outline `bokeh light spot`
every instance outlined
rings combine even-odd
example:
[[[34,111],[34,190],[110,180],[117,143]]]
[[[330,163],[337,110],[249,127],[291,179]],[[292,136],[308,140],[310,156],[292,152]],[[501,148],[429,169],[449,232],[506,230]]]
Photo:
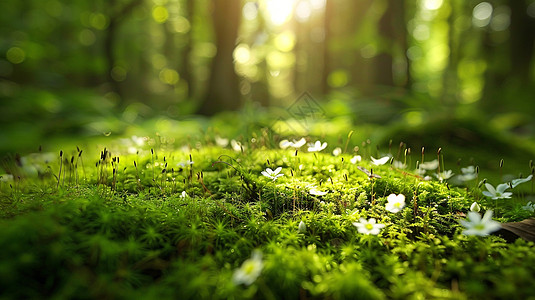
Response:
[[[239,44],[235,49],[233,54],[235,61],[241,64],[243,64],[247,63],[250,59],[250,50],[248,46],[244,44]]]
[[[274,40],[275,45],[279,50],[283,52],[287,52],[291,51],[294,47],[296,42],[296,38],[294,34],[290,31],[286,31],[276,36]]]
[[[162,69],[159,75],[159,78],[162,82],[167,84],[172,85],[176,84],[179,80],[179,76],[178,72],[172,69],[167,68],[163,68],[165,69]]]
[[[245,19],[249,20],[253,20],[257,18],[258,14],[258,7],[256,3],[254,2],[248,2],[244,4],[242,11],[242,13]]]
[[[81,31],[78,37],[79,40],[81,44],[85,46],[89,46],[95,43],[96,39],[96,37],[92,30],[86,29],[85,29]]]
[[[332,72],[331,72],[328,77],[328,85],[334,88],[344,87],[348,83],[349,79],[348,73],[344,70],[337,70]]]
[[[423,4],[425,9],[430,10],[435,10],[439,9],[442,5],[443,4],[443,0],[425,0]]]
[[[165,23],[167,20],[169,16],[169,14],[167,8],[163,6],[154,6],[152,12],[152,16],[155,21],[159,23]]]
[[[121,66],[114,66],[111,71],[111,78],[118,82],[124,81],[126,78],[127,72],[125,68]]]
[[[108,19],[104,14],[98,13],[94,13],[92,14],[91,14],[89,22],[92,27],[98,30],[103,30],[107,28],[108,24]]]
[[[490,3],[486,2],[482,2],[480,3],[474,7],[472,15],[472,19],[474,26],[479,27],[483,27],[487,26],[490,22],[491,17],[493,12],[493,7]]]
[[[6,55],[7,60],[12,63],[14,64],[18,64],[22,63],[25,59],[26,58],[26,54],[24,50],[18,47],[11,47],[11,48],[7,50]]]

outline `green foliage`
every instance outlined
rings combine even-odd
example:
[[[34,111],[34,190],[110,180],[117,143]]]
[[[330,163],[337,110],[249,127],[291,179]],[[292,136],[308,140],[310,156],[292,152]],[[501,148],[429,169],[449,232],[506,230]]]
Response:
[[[5,298],[33,298],[52,297],[75,298],[218,298],[259,299],[297,298],[370,299],[442,298],[447,299],[510,297],[525,298],[530,296],[535,270],[534,244],[520,240],[508,245],[499,236],[475,237],[462,235],[459,221],[476,198],[484,209],[496,209],[503,221],[532,216],[517,205],[482,200],[481,190],[457,187],[436,180],[426,181],[421,177],[389,165],[375,166],[364,160],[353,165],[350,154],[303,153],[250,144],[238,151],[208,145],[185,152],[172,150],[160,139],[147,139],[129,155],[130,140],[125,140],[99,151],[65,151],[55,158],[43,159],[44,153],[21,159],[26,165],[12,164],[10,170],[21,176],[0,180],[0,203],[2,210],[0,224],[0,287]],[[263,270],[251,285],[235,284],[232,274],[256,249],[262,252]],[[373,217],[386,226],[377,236],[360,234],[352,223]],[[387,212],[385,205],[389,194],[405,194],[406,206],[398,213]],[[267,168],[281,167],[283,176],[273,179],[260,174]],[[379,178],[369,176],[358,167],[373,171]]]

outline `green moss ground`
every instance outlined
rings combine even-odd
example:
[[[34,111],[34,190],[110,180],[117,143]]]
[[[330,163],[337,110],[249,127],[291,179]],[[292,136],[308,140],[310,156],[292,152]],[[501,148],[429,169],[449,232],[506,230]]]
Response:
[[[517,188],[512,199],[494,201],[482,196],[477,179],[464,185],[422,179],[408,169],[398,169],[389,164],[373,166],[362,149],[363,160],[355,164],[350,162],[354,149],[346,149],[344,140],[317,154],[277,148],[267,135],[258,135],[253,143],[247,143],[243,150],[236,151],[218,146],[209,138],[178,150],[160,137],[147,140],[128,155],[129,142],[120,140],[97,152],[95,147],[68,151],[51,155],[36,154],[5,164],[15,178],[0,182],[0,290],[4,299],[40,298],[95,299],[171,299],[231,298],[297,299],[329,298],[336,299],[406,299],[410,298],[481,299],[497,298],[524,299],[535,297],[535,244],[519,239],[511,244],[497,236],[476,237],[463,235],[459,220],[464,218],[472,202],[477,200],[485,210],[493,208],[497,220],[502,222],[522,220],[533,215],[521,208],[532,194],[529,182]],[[232,275],[256,248],[262,252],[264,266],[260,275],[251,286],[233,283]],[[352,223],[362,218],[374,218],[386,226],[378,236],[360,234]],[[405,195],[407,206],[396,215],[385,210],[386,197],[392,193]],[[267,168],[282,167],[282,176],[274,181],[260,174]],[[320,197],[310,193],[310,185],[328,193]],[[347,150],[335,157],[330,153],[336,145]],[[357,167],[371,171],[382,178],[369,177]],[[305,232],[297,228],[302,220],[306,226]]]

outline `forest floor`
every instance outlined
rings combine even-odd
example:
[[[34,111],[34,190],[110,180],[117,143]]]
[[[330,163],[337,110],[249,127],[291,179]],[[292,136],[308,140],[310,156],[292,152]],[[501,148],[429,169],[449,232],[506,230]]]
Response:
[[[534,217],[533,167],[531,146],[509,137],[483,133],[475,126],[467,125],[461,130],[443,130],[439,136],[430,125],[417,136],[392,126],[378,135],[373,127],[354,127],[344,120],[327,120],[312,127],[306,135],[288,134],[265,127],[242,116],[228,115],[208,121],[195,119],[177,121],[160,119],[124,131],[120,136],[68,140],[58,147],[48,143],[38,151],[8,156],[3,162],[0,186],[0,285],[3,299],[38,298],[101,298],[284,299],[333,298],[396,299],[419,298],[468,299],[502,298],[525,299],[535,296],[535,246],[528,235],[511,235],[506,226]],[[427,145],[422,137],[434,134],[440,145]],[[463,146],[467,139],[478,142],[475,146]]]

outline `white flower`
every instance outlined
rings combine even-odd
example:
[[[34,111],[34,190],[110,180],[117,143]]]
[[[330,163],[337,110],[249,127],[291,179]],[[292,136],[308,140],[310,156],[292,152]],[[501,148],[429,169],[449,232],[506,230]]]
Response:
[[[400,161],[397,161],[397,160],[393,162],[393,166],[396,168],[400,169],[404,169],[408,166]]]
[[[441,182],[447,180],[453,176],[455,174],[450,170],[446,170],[438,174],[435,174],[435,175]]]
[[[502,199],[511,198],[512,193],[510,192],[503,192],[510,187],[507,183],[505,183],[499,184],[496,188],[496,189],[490,184],[489,183],[485,183],[485,185],[488,191],[484,191],[482,192],[485,196],[490,197],[493,199]]]
[[[427,162],[421,163],[419,165],[420,169],[431,170],[437,169],[439,165],[439,162],[436,158],[435,160]]]
[[[180,198],[186,198],[190,196],[184,191],[181,191],[183,192],[181,193]]]
[[[356,156],[352,156],[354,157],[350,159],[350,161],[352,164],[356,164],[356,163],[361,161],[362,159],[363,158],[359,155],[354,155]]]
[[[475,173],[465,173],[467,174],[458,175],[458,177],[461,181],[465,182],[470,181],[476,178],[477,176],[477,174]]]
[[[135,135],[134,134],[131,138],[131,139],[134,143],[135,145],[139,147],[139,146],[143,146],[145,142],[146,138],[142,137],[139,137]]]
[[[303,146],[306,142],[305,138],[301,138],[300,140],[295,140],[295,139],[292,141],[286,140],[286,139],[281,141],[279,144],[280,148],[285,149],[289,147],[293,147],[293,148],[297,149]]]
[[[377,159],[373,158],[375,157],[370,157],[372,161],[372,165],[373,164],[377,166],[386,164],[390,159],[390,156],[384,156],[384,157]]]
[[[282,176],[284,176],[284,174],[279,174],[282,169],[282,167],[279,167],[274,170],[270,169],[271,168],[266,168],[266,170],[261,172],[261,174],[273,180],[274,181],[278,178]]]
[[[326,148],[327,147],[327,143],[326,142],[322,143],[318,140],[314,143],[309,143],[308,152],[318,152]]]
[[[512,180],[512,188],[514,188],[520,184],[530,181],[533,177],[533,175],[530,175],[526,178],[521,178]]]
[[[13,176],[12,174],[3,174],[1,175],[0,176],[0,182],[12,182],[14,177]]]
[[[394,213],[398,213],[399,212],[404,208],[405,204],[405,196],[402,194],[397,195],[393,194],[390,194],[387,199],[388,202],[387,202],[385,207],[387,211]]]
[[[192,161],[188,161],[190,160],[187,161],[178,163],[177,166],[179,166],[183,168],[187,166],[193,165],[195,163]]]
[[[383,224],[377,224],[375,218],[370,218],[368,221],[363,218],[360,218],[360,222],[356,222],[352,223],[353,225],[357,227],[359,233],[370,235],[369,234],[375,235],[379,234],[380,230],[386,226]]]
[[[216,136],[215,139],[216,144],[221,147],[225,147],[229,144],[229,140],[225,138],[222,138],[218,136]]]
[[[288,140],[284,139],[279,142],[279,147],[282,149],[286,149],[292,145],[293,143]]]
[[[481,208],[479,204],[477,202],[473,202],[470,208],[470,211],[475,212],[479,212]]]
[[[535,210],[535,204],[533,204],[530,200],[526,205],[522,206],[523,209],[527,211],[534,212]]]
[[[238,152],[243,151],[241,150],[245,147],[241,144],[242,143],[233,139],[230,143],[231,143],[231,146],[234,151]]]
[[[461,168],[461,171],[462,175],[459,175],[458,178],[462,181],[464,182],[472,180],[476,178],[477,176],[476,170],[474,166],[469,166],[465,168]]]
[[[263,268],[262,254],[259,250],[255,250],[252,254],[250,259],[245,260],[242,264],[241,267],[235,270],[232,280],[237,285],[242,284],[249,285],[253,283],[260,275]]]
[[[338,147],[334,149],[332,153],[334,156],[337,156],[341,154],[342,153],[342,149],[339,147]]]
[[[295,148],[299,148],[306,144],[306,142],[305,138],[301,138],[301,139],[297,141],[295,140],[293,140],[293,143],[292,147]]]
[[[298,226],[298,228],[299,232],[304,233],[305,233],[307,228],[306,229],[306,224],[302,221],[301,220]]]
[[[470,235],[485,236],[495,231],[500,230],[501,226],[499,222],[492,220],[492,214],[493,214],[492,210],[487,210],[482,219],[480,214],[472,211],[468,213],[468,220],[459,220],[460,224],[466,228],[462,233],[466,235]]]
[[[461,173],[464,174],[471,174],[476,172],[474,171],[476,171],[474,166],[469,166],[465,168],[461,168]]]
[[[329,192],[320,191],[315,188],[311,188],[309,191],[310,194],[317,196],[322,196],[327,194]]]

